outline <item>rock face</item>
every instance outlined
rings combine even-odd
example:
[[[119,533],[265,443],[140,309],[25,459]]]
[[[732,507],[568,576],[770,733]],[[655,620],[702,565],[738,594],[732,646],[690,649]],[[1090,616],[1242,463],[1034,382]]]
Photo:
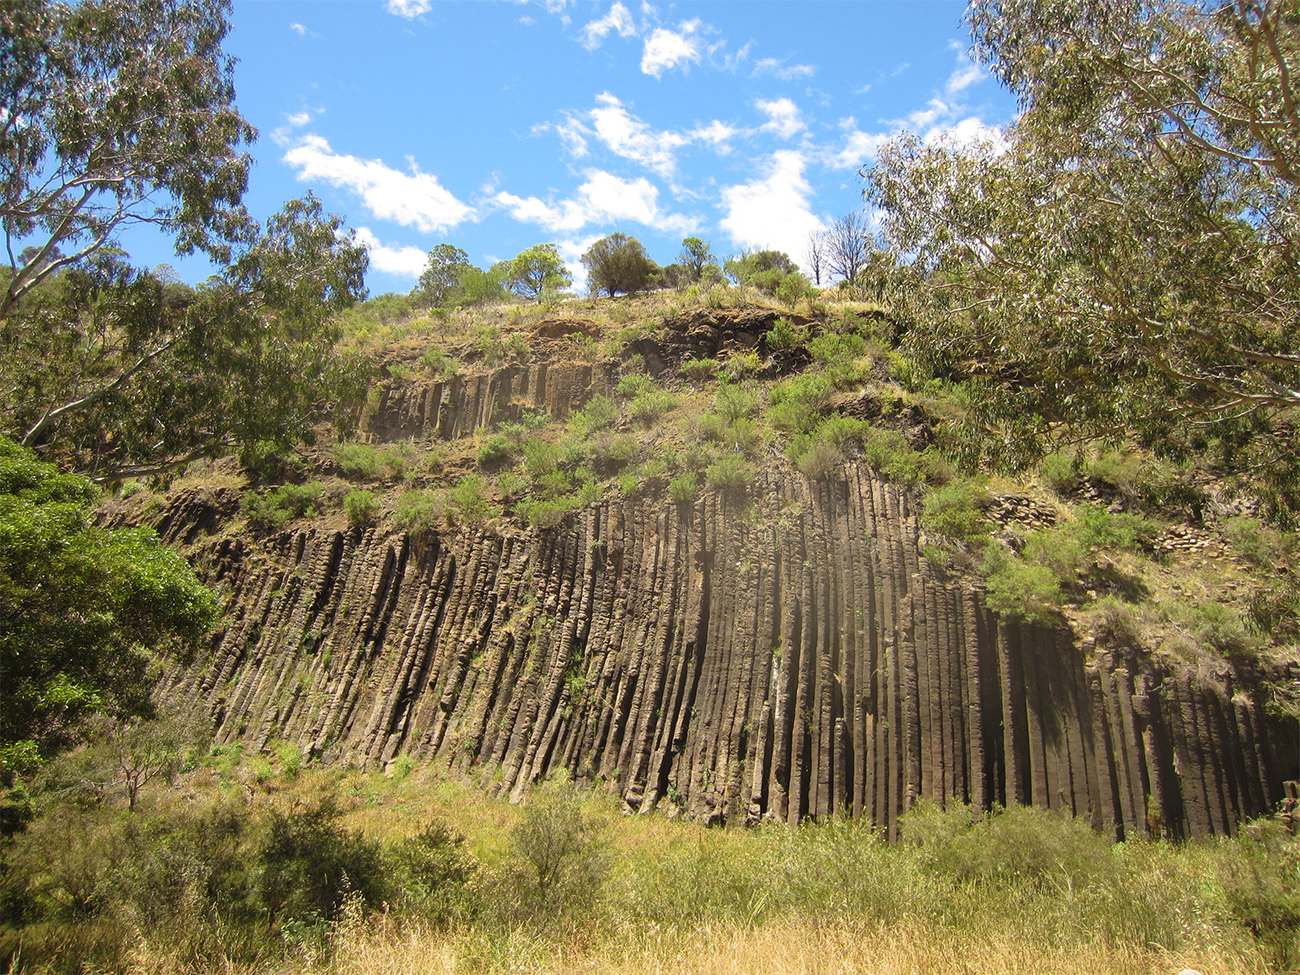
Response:
[[[260,540],[210,534],[233,512],[233,493],[179,497],[157,519],[165,535],[194,544],[201,573],[229,594],[229,622],[204,657],[166,674],[166,694],[209,708],[222,741],[292,742],[325,759],[379,767],[401,754],[481,779],[486,788],[513,795],[557,769],[602,784],[634,809],[669,808],[708,822],[852,814],[895,833],[898,815],[915,802],[1030,803],[1080,814],[1120,836],[1232,833],[1240,820],[1266,813],[1282,797],[1281,775],[1259,694],[1247,678],[1158,669],[1146,656],[1096,653],[1067,632],[998,621],[969,582],[945,578],[920,556],[909,493],[851,465],[825,482],[769,469],[744,496],[707,494],[691,505],[642,496],[592,504],[560,530],[467,529],[413,536],[378,528],[337,531],[311,525]],[[391,398],[380,411],[388,436],[486,422],[492,403],[559,406],[570,401],[570,382],[554,385],[532,371],[494,385],[486,377],[450,411],[425,386],[425,400]],[[603,379],[569,368],[586,392]]]

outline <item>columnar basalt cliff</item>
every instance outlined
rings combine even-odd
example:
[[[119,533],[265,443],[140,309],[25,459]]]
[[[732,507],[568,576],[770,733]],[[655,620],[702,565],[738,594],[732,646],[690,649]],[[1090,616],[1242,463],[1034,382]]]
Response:
[[[648,495],[590,504],[561,529],[465,528],[409,534],[382,528],[331,529],[311,522],[262,539],[220,531],[239,509],[237,492],[217,489],[177,494],[155,520],[165,537],[188,544],[203,575],[228,593],[229,621],[202,657],[165,675],[165,694],[211,710],[221,741],[292,742],[322,759],[379,767],[402,754],[480,779],[488,789],[514,795],[558,769],[609,788],[632,809],[678,811],[708,822],[853,814],[890,830],[912,802],[1027,803],[1070,811],[1120,835],[1232,833],[1243,819],[1267,813],[1281,796],[1281,756],[1271,749],[1264,703],[1249,675],[1169,669],[1138,653],[1097,652],[1068,631],[1001,621],[985,608],[977,586],[942,575],[921,557],[911,494],[851,464],[824,482],[771,468],[744,494],[710,493],[687,505]]]

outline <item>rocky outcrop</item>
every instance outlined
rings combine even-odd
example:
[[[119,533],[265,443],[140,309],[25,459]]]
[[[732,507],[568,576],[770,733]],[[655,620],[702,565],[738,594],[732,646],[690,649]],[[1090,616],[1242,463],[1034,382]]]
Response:
[[[1263,704],[1249,675],[1171,670],[1140,656],[1096,652],[1066,632],[998,620],[969,582],[945,577],[920,556],[910,493],[851,466],[826,482],[769,469],[745,495],[706,494],[690,505],[644,495],[591,504],[560,530],[525,530],[506,524],[413,536],[380,528],[333,530],[311,523],[262,540],[222,535],[218,526],[233,513],[230,498],[179,498],[157,517],[170,536],[189,541],[201,572],[228,595],[228,622],[203,657],[168,673],[165,693],[209,709],[222,741],[289,741],[326,760],[380,767],[400,754],[480,779],[486,788],[513,795],[559,768],[615,792],[632,809],[668,808],[708,822],[852,814],[894,832],[899,814],[914,802],[1029,803],[1079,814],[1119,835],[1232,833],[1240,821],[1269,811],[1283,790]],[[521,370],[509,384],[476,388],[476,417],[503,403],[571,403],[550,372]],[[440,394],[380,411],[422,430],[441,420]]]

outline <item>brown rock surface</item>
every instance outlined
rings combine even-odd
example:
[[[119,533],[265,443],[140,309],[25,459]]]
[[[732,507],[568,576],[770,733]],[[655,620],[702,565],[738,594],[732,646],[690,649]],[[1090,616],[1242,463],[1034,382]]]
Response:
[[[202,658],[165,675],[166,694],[210,709],[221,741],[290,741],[327,760],[380,767],[400,753],[481,779],[485,787],[511,796],[557,769],[599,783],[638,810],[675,807],[704,822],[855,814],[894,832],[899,813],[919,798],[976,807],[1025,802],[1083,815],[1120,835],[1231,833],[1241,820],[1268,812],[1282,796],[1261,700],[1249,680],[1168,670],[1143,657],[1087,656],[1071,633],[997,620],[968,582],[943,577],[919,556],[913,497],[852,465],[839,477],[818,483],[778,469],[763,473],[747,498],[707,494],[690,506],[642,496],[590,504],[563,530],[475,529],[412,536],[380,528],[333,530],[314,524],[261,540],[205,535],[235,513],[231,497],[182,494],[156,516],[170,537],[191,542],[200,571],[228,594],[228,624]],[[558,416],[608,378],[576,365],[508,370],[470,380],[408,387],[376,412],[385,430],[457,435],[486,422],[500,404],[544,405]]]

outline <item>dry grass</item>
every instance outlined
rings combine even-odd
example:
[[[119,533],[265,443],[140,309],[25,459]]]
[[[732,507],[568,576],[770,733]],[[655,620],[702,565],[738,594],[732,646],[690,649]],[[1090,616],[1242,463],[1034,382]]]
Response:
[[[1112,975],[1120,973],[1163,975],[1187,968],[1230,975],[1268,971],[1264,959],[1230,954],[1213,948],[1177,952],[1124,945],[1048,946],[1028,943],[1013,932],[948,930],[914,919],[888,927],[851,920],[820,922],[785,917],[753,928],[723,924],[684,929],[653,926],[607,938],[576,930],[565,945],[544,942],[517,932],[490,941],[479,936],[447,934],[417,924],[401,925],[386,919],[375,925],[344,933],[329,964],[294,971],[380,975],[457,972],[615,975],[619,973],[646,975],[887,975],[923,972],[929,975],[968,975],[975,972],[1019,972]]]

